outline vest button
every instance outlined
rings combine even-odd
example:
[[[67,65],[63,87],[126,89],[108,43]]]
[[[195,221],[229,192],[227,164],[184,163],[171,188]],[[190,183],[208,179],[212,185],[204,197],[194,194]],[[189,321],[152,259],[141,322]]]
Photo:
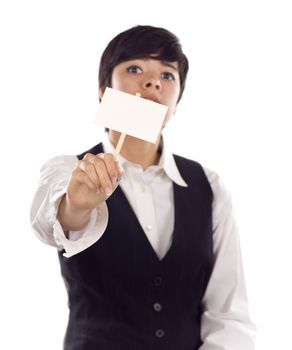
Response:
[[[155,335],[157,338],[161,338],[164,337],[165,333],[166,332],[162,329],[158,329],[155,331]]]
[[[155,286],[160,286],[162,283],[162,278],[159,276],[158,276],[154,278],[153,281],[153,282]]]
[[[157,302],[153,304],[153,308],[156,312],[160,312],[162,309],[162,305],[159,303]]]

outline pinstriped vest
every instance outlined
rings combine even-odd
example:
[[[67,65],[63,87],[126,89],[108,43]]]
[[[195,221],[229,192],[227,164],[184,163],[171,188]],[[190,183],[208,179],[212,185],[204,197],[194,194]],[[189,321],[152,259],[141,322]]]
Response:
[[[89,248],[70,258],[65,257],[59,252],[61,271],[67,288],[70,312],[68,325],[64,343],[65,350],[177,350],[197,350],[201,344],[200,331],[201,303],[213,266],[212,215],[212,190],[202,168],[198,163],[175,155],[174,158],[178,168],[188,187],[182,187],[173,183],[175,214],[175,221],[172,245],[162,260],[159,260],[123,192],[119,187],[107,201],[109,220],[106,230],[100,239]],[[86,152],[96,154],[104,151],[100,144],[77,157],[81,160]]]

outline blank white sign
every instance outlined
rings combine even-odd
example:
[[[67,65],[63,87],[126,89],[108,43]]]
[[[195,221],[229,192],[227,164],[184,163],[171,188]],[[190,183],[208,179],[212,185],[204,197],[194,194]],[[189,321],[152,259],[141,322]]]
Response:
[[[107,87],[104,94],[97,113],[96,116],[96,123],[107,128],[148,141],[149,142],[156,143],[159,134],[168,108],[167,106],[136,96]]]

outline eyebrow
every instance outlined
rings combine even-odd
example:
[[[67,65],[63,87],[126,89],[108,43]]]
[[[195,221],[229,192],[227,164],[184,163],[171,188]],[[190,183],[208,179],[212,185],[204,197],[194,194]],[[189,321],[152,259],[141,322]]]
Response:
[[[176,66],[172,64],[167,61],[161,61],[163,65],[167,66],[177,71],[178,71],[177,67]]]

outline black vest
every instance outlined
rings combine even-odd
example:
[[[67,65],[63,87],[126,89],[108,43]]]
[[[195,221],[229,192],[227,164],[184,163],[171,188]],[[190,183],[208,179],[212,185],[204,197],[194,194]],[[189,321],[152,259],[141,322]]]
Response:
[[[212,213],[212,190],[202,168],[198,163],[175,155],[174,157],[179,170],[189,187],[182,187],[173,183],[175,214],[175,224],[172,245],[162,260],[159,260],[123,192],[119,187],[107,201],[109,220],[106,230],[100,239],[89,248],[68,259],[62,255],[64,251],[59,253],[62,274],[67,288],[70,312],[68,325],[64,343],[64,350],[196,350],[201,346],[200,331],[201,303],[213,266]],[[77,157],[81,160],[87,152],[95,154],[103,152],[102,145],[100,144]]]

